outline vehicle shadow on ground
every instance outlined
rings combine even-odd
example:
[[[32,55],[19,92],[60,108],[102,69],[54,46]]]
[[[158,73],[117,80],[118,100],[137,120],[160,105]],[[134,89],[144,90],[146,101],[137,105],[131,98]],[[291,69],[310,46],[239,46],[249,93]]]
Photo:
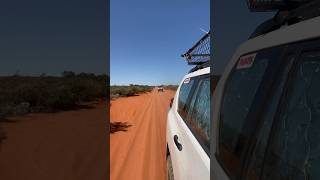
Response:
[[[3,142],[8,139],[8,137],[3,125],[7,123],[18,123],[18,120],[16,120],[15,116],[21,116],[28,117],[30,114],[30,112],[25,112],[23,113],[17,114],[6,117],[0,117],[0,153],[1,151]],[[65,109],[55,110],[50,110],[47,112],[37,112],[33,114],[44,114],[42,113],[51,114],[63,112],[72,111],[76,111],[92,109],[96,108],[96,105],[100,102],[88,102],[90,103],[85,103],[76,105],[72,107],[69,107]]]
[[[2,149],[2,144],[5,139],[7,139],[7,136],[2,126],[2,124],[0,121],[0,153]]]
[[[115,133],[119,131],[123,131],[124,132],[128,131],[128,128],[132,126],[133,125],[131,125],[126,122],[110,122],[110,133],[113,133],[111,134]]]

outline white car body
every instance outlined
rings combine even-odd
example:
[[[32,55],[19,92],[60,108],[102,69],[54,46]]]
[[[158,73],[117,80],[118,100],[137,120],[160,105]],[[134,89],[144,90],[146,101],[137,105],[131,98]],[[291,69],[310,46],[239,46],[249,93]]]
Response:
[[[188,127],[177,111],[178,103],[179,91],[181,86],[185,79],[192,77],[208,74],[210,73],[210,69],[211,68],[207,67],[188,74],[184,77],[179,86],[176,93],[171,107],[168,113],[167,130],[167,143],[170,153],[172,163],[174,178],[176,180],[210,180],[210,159]],[[173,140],[174,135],[177,135],[179,138],[179,142],[183,145],[183,150],[179,151]]]
[[[215,153],[218,152],[219,124],[220,114],[220,110],[224,89],[226,81],[229,77],[230,73],[235,66],[238,61],[239,57],[248,53],[257,51],[259,50],[277,46],[282,45],[299,42],[313,39],[320,38],[320,17],[316,17],[311,19],[294,24],[289,26],[285,26],[279,29],[260,36],[256,37],[245,42],[238,48],[232,57],[225,69],[219,81],[216,89],[212,98],[213,104],[212,113],[213,117],[212,122],[213,139],[211,139],[211,145],[210,150],[212,155],[210,159],[211,161],[211,179],[216,180],[228,180],[230,179],[216,158]]]
[[[164,88],[162,87],[157,87],[157,91],[164,91]]]

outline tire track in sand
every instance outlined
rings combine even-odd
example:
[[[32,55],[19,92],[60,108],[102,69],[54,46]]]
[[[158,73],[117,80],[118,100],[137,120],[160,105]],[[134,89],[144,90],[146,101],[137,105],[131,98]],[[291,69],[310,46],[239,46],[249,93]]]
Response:
[[[127,132],[119,132],[111,135],[110,139],[111,153],[111,180],[120,180],[124,179],[129,180],[165,180],[166,176],[165,152],[166,148],[165,143],[165,138],[166,119],[170,98],[174,96],[174,92],[172,91],[159,92],[153,91],[153,92],[128,99],[122,99],[120,103],[115,103],[111,108],[111,112],[118,112],[122,112],[122,117],[124,117],[123,113],[128,110],[128,114],[137,116],[135,117],[127,117],[126,120],[134,126],[129,128]],[[111,113],[111,119],[121,116],[115,113]],[[124,111],[119,111],[120,107]],[[138,101],[143,103],[134,102]]]

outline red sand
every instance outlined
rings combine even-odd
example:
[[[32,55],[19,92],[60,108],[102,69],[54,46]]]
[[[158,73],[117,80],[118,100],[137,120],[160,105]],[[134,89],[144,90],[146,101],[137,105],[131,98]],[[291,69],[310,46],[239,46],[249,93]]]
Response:
[[[126,123],[131,127],[125,127],[121,130],[128,130],[126,131],[118,131],[110,135],[110,170],[111,180],[166,180],[166,119],[169,106],[170,100],[174,95],[174,91],[157,92],[155,90],[149,93],[138,96],[125,98],[120,98],[111,102],[111,122],[119,122]]]
[[[107,151],[106,106],[103,102],[90,109],[84,109],[76,111],[68,111],[57,113],[32,114],[27,116],[13,118],[10,120],[17,121],[12,123],[1,123],[6,133],[7,138],[3,143],[0,152],[0,179],[3,180],[98,180],[107,179]]]

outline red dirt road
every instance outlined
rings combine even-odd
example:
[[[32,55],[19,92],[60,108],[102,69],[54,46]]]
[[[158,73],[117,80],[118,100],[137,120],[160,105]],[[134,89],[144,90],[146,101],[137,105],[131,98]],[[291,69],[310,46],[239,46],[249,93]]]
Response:
[[[0,151],[0,179],[3,180],[98,180],[107,179],[108,176],[107,171],[107,150],[106,103],[99,103],[91,109],[85,109],[55,113],[32,114],[14,118],[10,118],[13,122],[1,124],[7,136],[3,142]]]
[[[119,131],[115,132],[110,135],[110,180],[166,180],[166,119],[170,101],[175,92],[167,90],[163,92],[159,92],[155,91],[138,96],[125,98],[120,98],[111,102],[111,119],[110,117],[111,123],[117,122],[121,122]]]

